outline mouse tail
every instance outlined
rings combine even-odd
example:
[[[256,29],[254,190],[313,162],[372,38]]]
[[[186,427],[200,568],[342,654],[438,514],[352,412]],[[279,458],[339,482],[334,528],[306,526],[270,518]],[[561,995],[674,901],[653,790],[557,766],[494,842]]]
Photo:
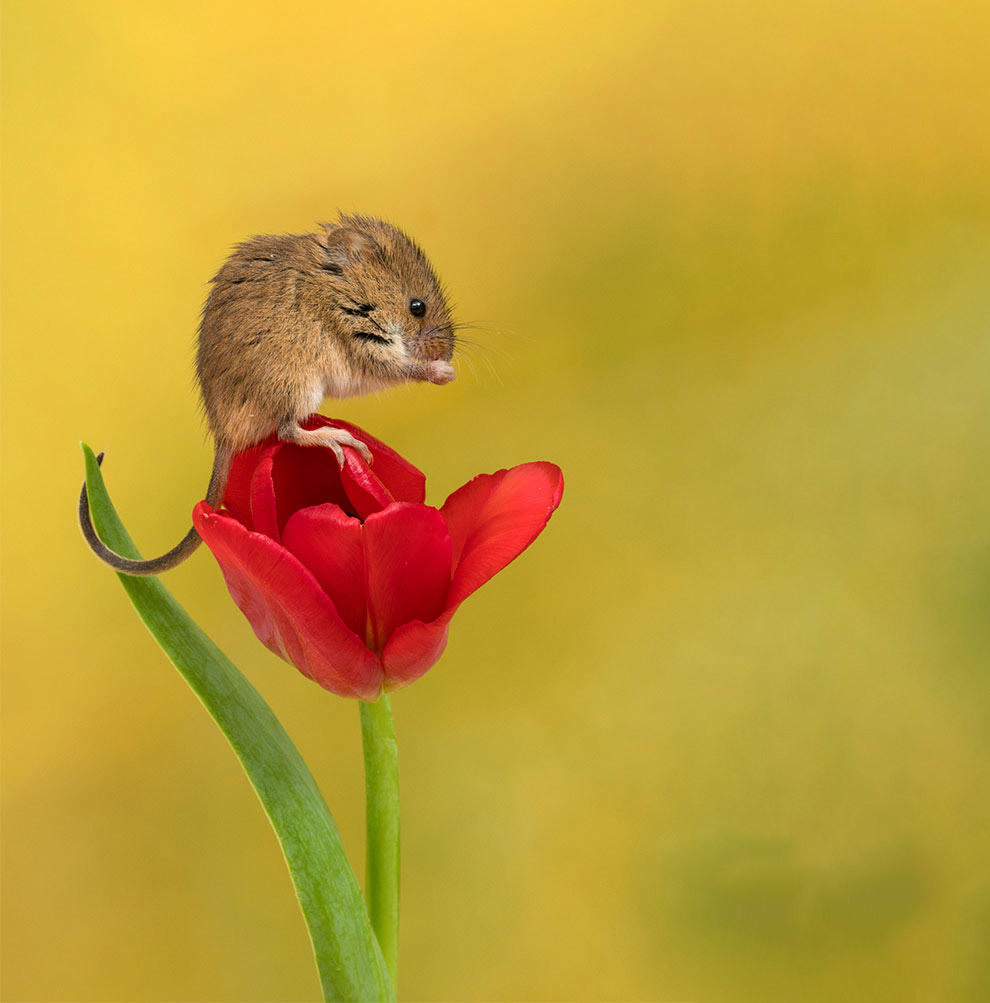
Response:
[[[192,527],[179,543],[165,554],[151,560],[135,560],[126,558],[110,549],[98,536],[92,522],[86,485],[84,481],[80,494],[78,509],[79,524],[83,535],[92,552],[105,563],[120,573],[136,576],[149,576],[159,574],[176,566],[186,560],[198,547],[202,541],[196,529]],[[233,453],[228,449],[217,447],[206,500],[211,506],[216,507],[223,501]],[[97,457],[97,463],[102,465],[104,455],[102,451]]]

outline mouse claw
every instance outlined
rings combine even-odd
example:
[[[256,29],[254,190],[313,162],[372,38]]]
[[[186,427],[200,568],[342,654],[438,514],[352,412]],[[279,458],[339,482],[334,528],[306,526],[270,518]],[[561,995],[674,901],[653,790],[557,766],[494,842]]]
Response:
[[[342,447],[339,442],[334,439],[328,437],[325,442],[326,446],[330,448],[333,452],[341,469],[345,466],[345,456]]]
[[[375,461],[372,453],[365,443],[353,437],[350,445],[358,452],[366,463],[371,464]]]
[[[367,445],[347,431],[339,429],[326,429],[328,439],[332,439],[334,449],[342,468],[344,464],[344,457],[341,446],[348,446],[353,449],[369,464],[373,462],[373,456]]]

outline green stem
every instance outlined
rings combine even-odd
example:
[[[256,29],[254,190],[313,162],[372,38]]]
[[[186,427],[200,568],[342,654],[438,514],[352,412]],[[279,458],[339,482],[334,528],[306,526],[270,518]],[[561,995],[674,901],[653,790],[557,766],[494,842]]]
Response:
[[[397,987],[400,849],[400,819],[397,747],[389,698],[383,694],[376,703],[360,702],[365,771],[366,803],[366,883],[365,892],[370,918],[390,975],[393,993]]]
[[[156,578],[118,576],[145,624],[223,732],[242,764],[278,836],[308,926],[326,1001],[394,1001],[384,959],[372,929],[357,881],[347,861],[336,824],[308,768],[275,715],[252,685],[209,639]],[[87,470],[87,486],[94,524],[107,544],[127,558],[141,558],[107,496],[97,459],[88,446],[83,446]],[[209,851],[201,840],[194,840],[190,850],[207,882],[210,874]],[[92,644],[98,644],[101,624],[94,624]]]

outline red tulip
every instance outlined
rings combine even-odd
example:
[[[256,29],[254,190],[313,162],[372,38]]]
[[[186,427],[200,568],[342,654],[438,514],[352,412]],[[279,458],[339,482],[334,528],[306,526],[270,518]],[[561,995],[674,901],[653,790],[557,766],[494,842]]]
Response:
[[[262,642],[324,688],[340,695],[373,700],[418,678],[438,660],[446,645],[449,622],[462,601],[518,556],[540,534],[561,499],[563,484],[560,468],[548,462],[527,463],[489,475],[480,474],[452,494],[440,509],[425,505],[425,476],[386,445],[349,423],[312,415],[305,427],[333,426],[347,429],[368,446],[375,460],[370,466],[350,447],[342,470],[330,450],[270,440],[236,455],[221,511],[201,501],[192,513],[195,526],[221,566],[230,593]]]

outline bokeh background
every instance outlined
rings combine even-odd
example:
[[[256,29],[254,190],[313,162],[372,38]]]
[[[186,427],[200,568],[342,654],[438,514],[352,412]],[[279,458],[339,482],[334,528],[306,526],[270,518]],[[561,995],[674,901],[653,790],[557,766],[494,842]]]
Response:
[[[990,999],[990,339],[990,12],[981,0],[414,3],[168,3],[6,0],[4,16],[4,999],[14,1001],[310,1000],[319,993],[304,925],[272,831],[224,739],[138,622],[114,576],[89,557],[72,520],[84,440],[108,451],[107,482],[129,529],[149,556],[176,542],[205,486],[211,457],[191,377],[196,324],[209,279],[234,242],[256,232],[305,231],[340,208],[379,214],[403,224],[428,249],[472,331],[452,387],[419,386],[324,407],[387,439],[425,470],[434,503],[477,472],[544,457],[565,469],[565,501],[541,541],[457,614],[446,658],[415,686],[396,695],[404,810],[400,997],[410,1000],[973,1001]],[[273,705],[321,783],[358,873],[363,873],[362,777],[357,706],[325,693],[256,644],[204,550],[166,582]]]

